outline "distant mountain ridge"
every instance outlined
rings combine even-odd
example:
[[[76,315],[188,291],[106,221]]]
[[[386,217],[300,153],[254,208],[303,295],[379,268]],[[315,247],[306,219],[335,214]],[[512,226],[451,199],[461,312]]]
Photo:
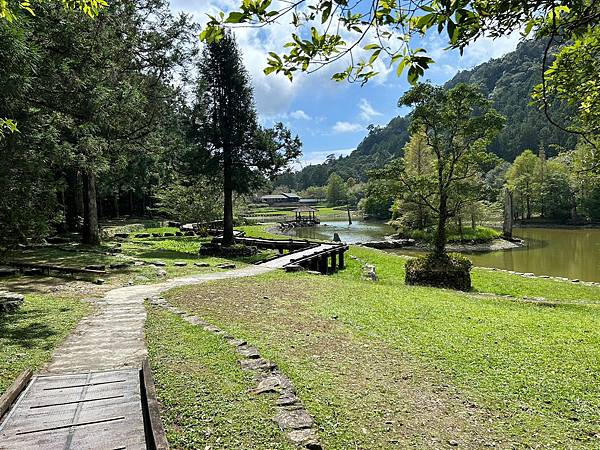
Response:
[[[563,132],[549,123],[541,110],[529,105],[531,89],[541,81],[541,62],[546,41],[527,41],[519,44],[516,50],[501,57],[481,64],[469,70],[459,72],[444,85],[449,88],[461,82],[479,84],[486,95],[492,99],[496,109],[508,118],[505,128],[491,145],[489,150],[510,162],[525,149],[537,150],[543,144],[549,157],[556,154],[555,145],[570,149],[575,147],[576,139],[574,135]],[[371,127],[368,134],[350,155],[336,159],[331,159],[321,165],[308,166],[293,176],[285,176],[278,182],[297,189],[303,189],[311,185],[321,185],[325,183],[329,174],[335,171],[345,179],[349,177],[364,180],[369,169],[382,166],[391,159],[402,156],[404,144],[409,140],[408,126],[410,122],[409,117],[398,116],[390,121],[385,127]],[[553,116],[560,118],[568,116],[568,108],[553,111]]]

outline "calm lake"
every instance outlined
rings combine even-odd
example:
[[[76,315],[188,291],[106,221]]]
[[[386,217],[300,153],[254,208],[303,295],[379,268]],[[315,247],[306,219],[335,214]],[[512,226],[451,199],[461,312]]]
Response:
[[[540,275],[560,276],[588,281],[600,281],[600,229],[528,228],[515,228],[514,235],[525,240],[526,246],[518,249],[481,253],[472,253],[468,255],[475,265],[505,269],[521,272],[530,272]],[[378,240],[395,231],[385,223],[375,222],[355,221],[350,227],[347,222],[336,221],[334,222],[323,222],[320,227],[294,229],[285,234],[296,237],[312,239],[332,239],[334,232],[338,233],[343,241],[350,243]],[[389,251],[402,254],[414,254],[414,252],[400,249]]]

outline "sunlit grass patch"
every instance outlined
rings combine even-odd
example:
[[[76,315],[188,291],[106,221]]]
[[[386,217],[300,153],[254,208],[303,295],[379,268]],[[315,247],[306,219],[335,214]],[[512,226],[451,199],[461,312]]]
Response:
[[[76,299],[57,297],[46,295],[27,295],[23,306],[16,311],[8,314],[0,314],[0,395],[4,392],[22,371],[29,368],[35,371],[48,362],[53,351],[73,329],[77,323],[90,309],[89,304]]]

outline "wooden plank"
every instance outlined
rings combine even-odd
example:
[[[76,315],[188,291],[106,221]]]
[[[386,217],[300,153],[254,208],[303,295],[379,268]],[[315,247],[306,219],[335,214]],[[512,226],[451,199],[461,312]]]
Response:
[[[8,389],[0,398],[0,419],[1,419],[18,397],[24,389],[31,379],[33,373],[30,369],[26,369],[21,373]]]
[[[156,396],[156,392],[153,378],[150,366],[147,357],[143,363],[141,372],[142,382],[142,388],[145,393],[145,405],[147,409],[147,416],[152,440],[153,448],[157,450],[168,450],[169,448],[168,442],[166,438],[166,434],[160,416],[160,410],[158,401]]]

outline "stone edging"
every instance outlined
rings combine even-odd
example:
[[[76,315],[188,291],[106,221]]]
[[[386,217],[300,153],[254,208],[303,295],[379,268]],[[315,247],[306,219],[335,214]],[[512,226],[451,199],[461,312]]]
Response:
[[[189,323],[221,337],[227,342],[234,347],[236,352],[242,357],[240,363],[243,370],[253,372],[257,385],[252,391],[256,395],[267,393],[274,393],[278,394],[275,404],[277,414],[273,419],[279,426],[282,431],[286,433],[291,442],[299,448],[313,450],[321,450],[322,446],[320,442],[314,425],[314,421],[297,396],[294,385],[279,369],[275,363],[261,357],[257,349],[251,346],[245,341],[237,339],[215,326],[195,316],[189,315],[184,311],[171,305],[163,297],[152,297],[148,299],[151,304],[159,306],[179,316],[184,320]]]
[[[506,273],[523,277],[524,278],[547,279],[555,281],[567,282],[590,286],[600,286],[600,282],[582,281],[578,279],[570,279],[565,277],[555,276],[541,275],[537,275],[533,273],[526,273],[520,272],[504,269],[489,267],[480,266],[476,266],[476,268],[481,269]]]

